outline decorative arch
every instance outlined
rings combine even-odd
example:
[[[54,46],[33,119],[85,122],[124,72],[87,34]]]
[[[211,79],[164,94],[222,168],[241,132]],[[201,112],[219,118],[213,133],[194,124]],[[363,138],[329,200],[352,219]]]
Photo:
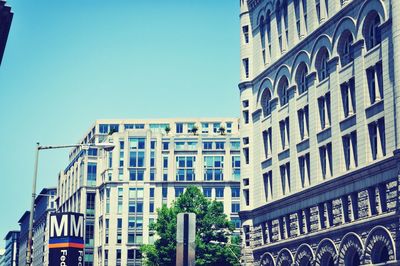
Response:
[[[260,266],[275,266],[275,262],[273,257],[271,253],[268,252],[263,254],[260,260]]]
[[[271,91],[267,86],[265,89],[264,87],[263,94],[262,92],[260,103],[263,113],[264,116],[268,116],[271,112],[271,105],[272,95]]]
[[[293,262],[293,257],[290,251],[286,248],[283,248],[278,254],[276,261],[276,266],[291,266]]]
[[[318,51],[315,57],[314,67],[318,75],[318,78],[320,82],[329,76],[329,73],[328,62],[330,58],[330,54],[328,49],[326,46],[322,46]]]
[[[290,76],[291,77],[289,68],[286,64],[282,64],[276,73],[276,74],[274,78],[274,92],[273,90],[274,95],[279,95],[277,94],[278,84],[279,82],[283,76],[287,76],[285,77],[287,78],[289,82],[291,80]],[[290,88],[290,83],[289,86]]]
[[[294,60],[292,66],[290,75],[291,77],[291,83],[294,84],[295,82],[295,74],[297,71],[297,69],[301,63],[305,63],[309,70],[310,68],[310,56],[308,52],[303,50],[299,52],[298,52],[294,58]]]
[[[377,12],[380,18],[381,22],[385,21],[387,16],[386,11],[381,1],[379,0],[371,0],[369,1],[365,1],[362,7],[361,8],[357,18],[357,39],[359,39],[363,37],[363,29],[365,24],[365,20],[370,12],[374,11]]]
[[[314,254],[312,248],[307,244],[303,244],[299,246],[296,252],[294,260],[294,265],[297,266],[309,266],[313,265],[314,259]]]
[[[353,33],[349,30],[344,30],[340,36],[337,42],[337,48],[335,51],[339,56],[342,67],[353,61],[354,57],[353,49],[354,37]]]
[[[337,258],[337,251],[334,242],[330,239],[326,238],[326,239],[321,240],[317,248],[315,258],[315,266],[334,266],[336,262]]]
[[[273,99],[275,96],[273,90],[273,83],[270,78],[267,77],[262,80],[259,88],[257,94],[257,104],[256,108],[262,108],[261,102],[261,98],[265,89],[267,88],[271,90],[270,91]]]
[[[332,54],[332,43],[331,39],[328,35],[324,34],[320,36],[319,36],[315,42],[311,51],[311,65],[314,66],[315,66],[315,61],[318,53],[322,47],[325,47],[328,51],[330,58]]]
[[[339,247],[339,251],[338,262],[339,265],[350,266],[356,266],[360,265],[363,259],[363,246],[362,242],[360,238],[357,234],[351,232],[346,234],[343,238]]]
[[[364,256],[364,264],[374,264],[381,263],[394,260],[396,259],[395,252],[395,247],[393,239],[389,231],[385,227],[381,226],[377,226],[372,229],[368,235],[365,243]]]
[[[347,17],[342,18],[337,25],[333,35],[333,56],[335,56],[338,49],[338,46],[339,40],[342,35],[345,31],[349,31],[353,36],[355,41],[357,39],[357,35],[356,22],[353,18],[347,16]]]

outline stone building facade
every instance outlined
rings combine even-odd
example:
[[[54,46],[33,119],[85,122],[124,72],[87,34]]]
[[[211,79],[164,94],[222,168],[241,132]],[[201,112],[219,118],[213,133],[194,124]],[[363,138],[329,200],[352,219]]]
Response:
[[[59,211],[68,211],[85,213],[85,265],[141,265],[142,257],[139,249],[142,244],[153,243],[156,237],[155,232],[149,230],[149,224],[157,219],[156,210],[164,204],[169,205],[189,186],[195,186],[201,189],[206,197],[223,203],[225,213],[235,225],[239,234],[240,220],[238,215],[240,204],[240,142],[238,128],[238,118],[186,118],[182,119],[123,120],[119,119],[107,120],[98,120],[82,140],[81,143],[111,143],[115,145],[112,151],[92,147],[87,150],[77,148],[70,152],[70,163],[59,176],[58,187]]]
[[[399,265],[399,206],[400,124],[399,53],[400,1],[393,0],[240,0],[241,42],[241,81],[239,85],[241,100],[242,182],[241,216],[245,248],[243,252],[247,262],[256,265],[359,265],[383,263]]]

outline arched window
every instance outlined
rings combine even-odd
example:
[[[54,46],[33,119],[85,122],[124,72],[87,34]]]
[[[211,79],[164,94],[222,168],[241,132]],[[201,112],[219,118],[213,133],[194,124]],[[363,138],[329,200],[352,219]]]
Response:
[[[338,53],[340,57],[341,65],[344,66],[353,61],[353,50],[352,46],[353,42],[353,36],[350,31],[346,30],[341,36],[339,40],[338,47]]]
[[[278,85],[278,93],[280,102],[280,106],[282,106],[288,103],[288,80],[285,76],[281,78]]]
[[[322,48],[321,48],[317,55],[316,60],[316,67],[318,74],[319,81],[321,81],[325,79],[329,76],[328,67],[328,62],[329,56],[328,51],[325,46]]]
[[[306,65],[305,63],[301,63],[298,68],[296,75],[296,81],[299,94],[301,94],[306,91],[308,90],[306,79],[307,73],[308,75],[308,70]]]
[[[268,116],[271,112],[271,93],[269,88],[265,88],[262,95],[261,100],[261,104],[264,116]]]
[[[381,23],[380,18],[377,12],[373,11],[369,13],[365,19],[365,22],[363,32],[367,50],[370,50],[381,42],[381,36],[379,26]]]
[[[267,42],[269,55],[271,58],[271,21],[270,17],[271,17],[270,11],[268,11],[266,15],[266,19],[265,23],[267,36]]]
[[[265,46],[265,25],[264,18],[262,15],[259,22],[259,28],[260,32],[261,42],[263,49]]]
[[[265,24],[264,17],[262,16],[259,23],[260,38],[261,42],[261,48],[263,61],[264,65],[266,62],[265,45]]]

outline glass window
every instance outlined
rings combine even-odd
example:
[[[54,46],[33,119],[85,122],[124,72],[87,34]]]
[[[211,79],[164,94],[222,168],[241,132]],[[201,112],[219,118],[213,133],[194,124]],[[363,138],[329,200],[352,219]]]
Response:
[[[216,193],[216,197],[219,198],[223,198],[224,196],[224,188],[215,188]]]
[[[164,150],[168,150],[169,148],[169,142],[164,142],[162,143],[163,149]]]
[[[99,132],[103,134],[109,133],[108,132],[108,124],[100,124],[99,127]]]
[[[184,189],[183,187],[182,187],[175,187],[175,196],[176,198],[180,196],[182,193],[183,195]]]
[[[232,213],[236,213],[240,211],[240,203],[232,203],[231,206],[231,211]]]
[[[230,143],[231,147],[230,146],[231,150],[240,150],[240,141],[231,141]]]
[[[240,197],[240,188],[238,187],[232,187],[231,190],[231,195],[233,198],[237,198]]]
[[[216,142],[215,145],[216,145],[216,149],[223,150],[224,148],[224,144],[226,143],[222,142]]]
[[[203,149],[206,150],[211,150],[212,148],[212,142],[203,142]]]
[[[150,197],[154,197],[154,193],[155,189],[154,188],[150,188],[150,189],[149,193]]]
[[[168,188],[166,187],[162,187],[162,196],[163,198],[167,198],[168,190]]]
[[[209,133],[209,124],[207,123],[201,123],[202,129],[202,133],[207,134],[205,133]]]
[[[206,187],[204,187],[203,190],[203,195],[208,198],[211,198],[212,194],[212,188]]]
[[[176,123],[176,133],[183,133],[183,123]]]

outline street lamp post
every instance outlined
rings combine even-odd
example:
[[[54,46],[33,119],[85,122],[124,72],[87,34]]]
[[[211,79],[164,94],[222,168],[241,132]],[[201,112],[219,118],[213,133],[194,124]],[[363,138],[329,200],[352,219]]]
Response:
[[[32,184],[32,192],[31,207],[29,223],[28,239],[27,244],[26,261],[26,265],[29,266],[32,264],[32,250],[33,228],[34,208],[34,204],[36,197],[36,189],[38,169],[39,151],[42,150],[54,149],[73,148],[80,147],[84,149],[88,149],[90,147],[97,147],[102,148],[107,151],[111,151],[114,147],[114,144],[103,143],[93,144],[77,144],[67,145],[45,146],[40,146],[39,141],[36,146],[34,172]]]

